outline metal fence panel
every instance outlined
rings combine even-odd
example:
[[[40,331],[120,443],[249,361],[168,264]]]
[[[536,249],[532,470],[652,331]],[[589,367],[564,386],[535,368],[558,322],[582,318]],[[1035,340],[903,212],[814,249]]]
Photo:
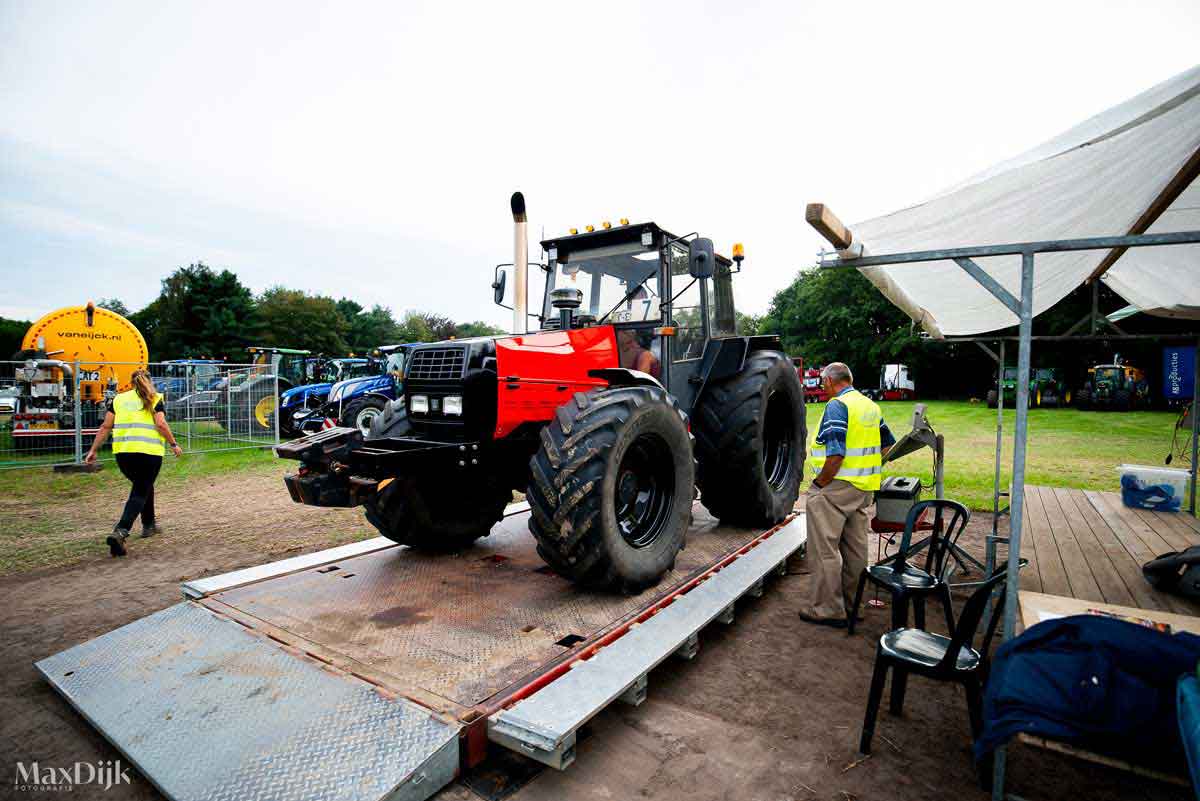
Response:
[[[117,388],[117,378],[145,365],[162,396],[168,424],[185,453],[275,446],[279,441],[275,411],[278,404],[279,380],[269,365],[156,363],[144,365],[123,362],[63,363],[51,359],[38,362],[0,361],[0,469],[81,462],[103,420],[107,407]],[[111,439],[98,454],[100,459],[111,459]]]

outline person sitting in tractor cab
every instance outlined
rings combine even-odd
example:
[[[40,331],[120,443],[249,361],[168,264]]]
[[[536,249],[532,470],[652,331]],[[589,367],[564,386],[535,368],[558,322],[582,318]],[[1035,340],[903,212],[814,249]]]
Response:
[[[660,379],[661,369],[660,360],[651,349],[653,345],[651,332],[647,330],[625,329],[616,332],[618,345],[620,366],[640,371]]]

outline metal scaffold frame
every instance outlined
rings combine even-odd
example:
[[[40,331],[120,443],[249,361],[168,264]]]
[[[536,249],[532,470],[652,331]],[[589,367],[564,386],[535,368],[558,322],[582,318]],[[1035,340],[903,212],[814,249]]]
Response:
[[[1165,233],[1051,240],[982,246],[949,248],[852,258],[823,253],[818,265],[822,268],[856,268],[952,260],[1018,318],[1018,354],[1009,543],[1007,566],[1007,591],[1003,617],[1003,640],[1013,637],[1019,604],[1019,567],[1024,507],[1024,496],[1032,334],[1035,256],[1040,253],[1177,245],[1200,243],[1200,230]],[[1019,254],[1022,258],[1020,296],[1016,297],[973,260],[979,258]],[[1002,747],[995,754],[992,794],[995,801],[1005,799],[1006,748]],[[1200,426],[1200,414],[1193,413],[1193,433],[1189,509],[1195,515],[1198,456],[1197,430]],[[1193,395],[1193,410],[1200,409],[1200,367],[1198,363]],[[1000,451],[1002,434],[999,408],[997,428],[997,461]],[[997,467],[995,491],[999,498],[999,471]],[[1095,337],[1116,340],[1122,335]],[[1199,347],[1195,361],[1200,362]],[[976,339],[999,339],[994,336]]]

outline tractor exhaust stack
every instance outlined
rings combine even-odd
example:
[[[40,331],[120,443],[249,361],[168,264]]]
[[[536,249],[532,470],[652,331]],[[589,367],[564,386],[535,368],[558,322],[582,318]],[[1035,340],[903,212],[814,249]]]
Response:
[[[510,203],[514,221],[514,257],[513,261],[514,283],[514,295],[513,306],[514,312],[513,333],[527,333],[527,292],[528,260],[527,221],[525,201],[522,192],[513,192]]]

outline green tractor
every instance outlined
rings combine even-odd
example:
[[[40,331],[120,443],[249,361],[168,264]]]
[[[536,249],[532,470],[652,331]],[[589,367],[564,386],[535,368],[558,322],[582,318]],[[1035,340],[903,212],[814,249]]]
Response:
[[[218,388],[216,420],[232,434],[266,435],[275,433],[274,417],[279,404],[279,395],[296,386],[311,383],[314,375],[319,374],[324,357],[313,357],[308,350],[274,347],[247,347],[251,366],[230,370],[226,385]]]
[[[1097,365],[1088,369],[1088,380],[1076,396],[1077,404],[1081,409],[1091,409],[1125,411],[1148,406],[1150,401],[1149,385],[1142,370],[1131,365],[1115,364]]]
[[[1063,372],[1058,368],[1034,368],[1030,379],[1029,390],[1029,408],[1048,407],[1058,407],[1071,404],[1072,394],[1063,377]],[[1004,406],[1011,408],[1015,406],[1017,381],[1017,367],[1005,367],[1001,385],[1004,395]],[[987,392],[987,403],[989,408],[996,408],[998,400],[998,391],[993,388]]]

